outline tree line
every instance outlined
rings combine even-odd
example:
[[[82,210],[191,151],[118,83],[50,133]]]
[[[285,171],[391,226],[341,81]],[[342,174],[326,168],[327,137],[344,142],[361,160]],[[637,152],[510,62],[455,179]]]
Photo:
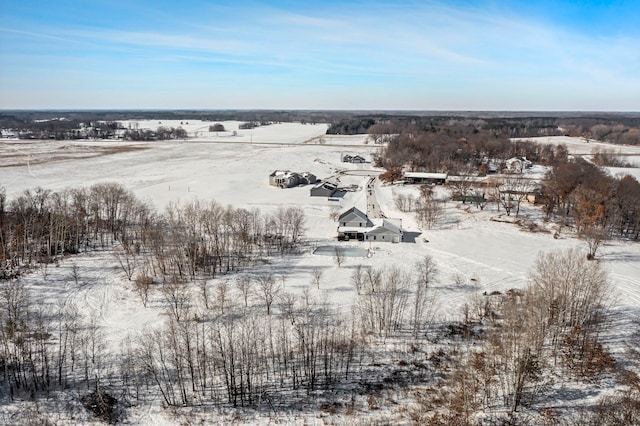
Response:
[[[564,136],[581,137],[614,143],[635,144],[640,143],[640,116],[634,113],[606,114],[558,113],[534,114],[499,112],[495,113],[485,112],[467,113],[417,112],[410,114],[389,112],[374,114],[350,114],[334,117],[327,134],[370,134],[375,141],[375,135],[386,133],[396,134],[405,131],[420,133],[432,127],[448,126],[459,127],[471,127],[492,132],[510,138],[521,138],[547,136]]]
[[[151,270],[155,276],[185,278],[203,274],[212,277],[219,273],[240,270],[274,253],[283,254],[294,252],[300,245],[306,219],[302,210],[297,207],[280,208],[272,214],[264,214],[256,209],[250,210],[221,205],[213,201],[205,205],[197,201],[184,206],[170,205],[164,213],[158,213],[147,203],[140,200],[121,185],[112,183],[100,183],[87,188],[72,188],[59,191],[51,191],[40,188],[25,191],[11,200],[7,198],[4,188],[0,189],[0,277],[7,278],[17,276],[23,268],[45,267],[66,255],[120,244],[120,256],[131,276],[138,267]]]

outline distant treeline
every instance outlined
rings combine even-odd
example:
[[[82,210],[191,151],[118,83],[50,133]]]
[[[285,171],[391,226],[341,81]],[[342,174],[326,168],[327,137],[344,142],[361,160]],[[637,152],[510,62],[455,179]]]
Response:
[[[330,123],[352,115],[352,113],[328,111],[284,111],[272,110],[216,111],[176,110],[172,111],[166,110],[143,110],[137,111],[133,110],[121,111],[49,111],[8,111],[0,112],[0,128],[6,128],[19,129],[36,122],[50,122],[55,121],[75,123],[86,122],[102,121],[107,122],[141,120],[179,120],[228,121],[254,122],[259,123],[288,122],[317,123]]]
[[[28,121],[20,120],[16,121],[10,120],[5,121],[2,128],[9,129],[20,139],[41,139],[64,140],[91,139],[112,139],[116,138],[128,140],[141,141],[179,139],[187,138],[187,131],[180,127],[175,128],[171,127],[159,126],[156,130],[131,128],[127,129],[121,123],[113,121],[95,121],[85,122],[78,119],[67,119],[57,118],[50,120],[32,120]]]
[[[239,121],[247,123],[276,123],[281,122],[330,123],[327,134],[351,135],[368,133],[373,135],[392,134],[410,131],[423,131],[432,127],[447,126],[472,126],[477,129],[490,131],[504,137],[569,136],[591,138],[609,142],[635,145],[640,144],[640,113],[525,112],[439,112],[419,111],[409,112],[382,111],[378,112],[356,111],[268,110],[146,110],[48,111],[5,111],[0,114],[0,128],[22,131],[47,132],[54,134],[61,131],[78,129],[80,123],[99,122],[110,123],[129,120],[168,120]],[[101,131],[108,133],[108,129],[100,127]]]
[[[443,126],[454,127],[472,127],[478,131],[482,130],[491,132],[498,136],[513,138],[549,136],[565,136],[582,137],[609,142],[635,145],[640,144],[640,114],[606,114],[589,116],[585,115],[567,116],[563,114],[556,116],[485,116],[481,114],[475,116],[470,113],[466,116],[456,115],[362,115],[348,116],[332,123],[326,133],[348,135],[368,133],[374,135],[408,132],[426,132]]]

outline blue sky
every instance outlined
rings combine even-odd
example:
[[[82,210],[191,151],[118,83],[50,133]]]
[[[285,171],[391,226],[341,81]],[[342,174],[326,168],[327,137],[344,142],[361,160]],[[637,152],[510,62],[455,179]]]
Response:
[[[0,109],[166,108],[365,109],[440,110],[587,110],[640,111],[640,1],[500,1],[285,1],[51,0],[0,0]]]

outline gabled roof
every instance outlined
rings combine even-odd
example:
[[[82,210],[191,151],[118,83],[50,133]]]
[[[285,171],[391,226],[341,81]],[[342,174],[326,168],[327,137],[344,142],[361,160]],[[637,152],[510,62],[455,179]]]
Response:
[[[297,174],[297,173],[287,170],[274,170],[270,175],[271,177],[275,177],[276,176],[286,178]]]
[[[400,219],[383,219],[383,227],[393,232],[400,234],[402,233],[402,220]]]
[[[311,190],[313,192],[319,191],[320,192],[332,193],[332,192],[337,190],[337,186],[333,183],[324,181],[326,182],[321,182],[315,185]]]
[[[378,234],[387,232],[392,233],[398,235],[402,235],[401,219],[383,219],[381,224],[368,231],[367,234]]]
[[[355,216],[359,218],[365,222],[370,222],[366,214],[355,207],[351,208],[340,215],[338,221],[343,223],[345,218]]]

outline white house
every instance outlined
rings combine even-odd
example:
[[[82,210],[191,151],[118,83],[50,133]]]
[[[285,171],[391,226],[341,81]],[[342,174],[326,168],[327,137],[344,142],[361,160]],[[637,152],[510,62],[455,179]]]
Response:
[[[316,176],[308,172],[299,173],[286,170],[276,170],[269,175],[269,184],[281,188],[288,188],[297,186],[303,184],[309,184],[316,183]]]
[[[340,215],[338,220],[339,226],[344,227],[351,227],[364,228],[374,226],[366,214],[355,207],[354,206]]]
[[[402,241],[402,230],[401,219],[369,219],[367,215],[355,207],[343,212],[338,219],[338,240],[354,240],[365,241],[388,242],[398,243]]]
[[[514,157],[505,161],[505,165],[507,172],[514,173],[522,173],[527,168],[531,168],[533,163],[525,158],[527,157]]]
[[[375,226],[370,230],[365,233],[365,241],[388,242],[398,243],[402,241],[402,230],[401,219],[383,219],[381,224]]]

